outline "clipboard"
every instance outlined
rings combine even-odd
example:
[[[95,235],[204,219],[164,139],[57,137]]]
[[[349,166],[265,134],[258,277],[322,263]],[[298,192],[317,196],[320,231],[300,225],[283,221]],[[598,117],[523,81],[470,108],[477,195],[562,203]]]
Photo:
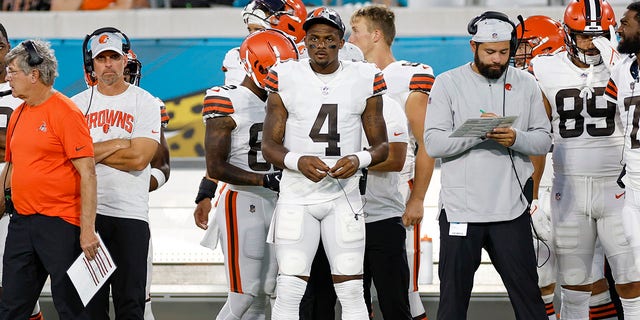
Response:
[[[496,117],[492,118],[488,117],[482,118],[472,118],[468,119],[448,137],[484,137],[487,133],[491,131],[495,128],[502,127],[510,127],[516,120],[518,116],[508,116],[506,117]]]

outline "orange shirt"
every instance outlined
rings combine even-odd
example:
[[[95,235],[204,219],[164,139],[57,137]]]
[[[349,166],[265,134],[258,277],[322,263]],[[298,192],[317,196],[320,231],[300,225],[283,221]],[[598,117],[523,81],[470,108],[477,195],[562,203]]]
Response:
[[[111,3],[115,2],[115,0],[84,0],[81,5],[80,10],[99,10],[107,8]]]
[[[81,112],[71,100],[57,91],[43,103],[37,106],[28,106],[24,102],[13,112],[7,131],[7,144],[5,161],[12,162],[13,173],[11,177],[12,199],[18,213],[25,215],[40,214],[50,216],[56,216],[79,227],[81,210],[80,187],[80,176],[70,159],[89,157],[93,157],[93,145],[86,122]]]

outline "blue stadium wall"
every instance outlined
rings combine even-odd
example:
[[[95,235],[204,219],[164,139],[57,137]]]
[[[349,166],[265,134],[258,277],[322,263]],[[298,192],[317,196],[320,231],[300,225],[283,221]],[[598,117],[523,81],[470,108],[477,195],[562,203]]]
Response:
[[[224,77],[221,66],[225,53],[242,42],[242,38],[208,38],[206,39],[146,39],[140,40],[132,39],[132,47],[143,64],[143,77],[140,85],[163,100],[169,100],[206,89],[223,83]],[[396,58],[416,62],[428,63],[437,74],[469,61],[472,57],[468,37],[400,37],[395,41],[392,49]],[[60,74],[55,83],[55,88],[67,95],[73,95],[85,89],[86,85],[83,78],[81,40],[46,39],[51,42],[59,63]],[[15,47],[22,39],[11,41]]]
[[[223,84],[224,80],[221,64],[226,52],[241,43],[242,38],[203,38],[199,39],[132,39],[132,47],[143,64],[141,86],[164,101],[171,118],[169,126],[165,133],[169,143],[172,157],[198,157],[204,155],[203,139],[204,135],[204,126],[200,115],[205,90],[213,86]],[[472,56],[469,46],[469,38],[465,36],[431,37],[398,37],[392,48],[396,58],[429,64],[434,68],[436,75],[471,60]],[[82,40],[48,39],[52,44],[59,62],[59,76],[56,80],[54,88],[69,96],[73,96],[86,88],[82,65]],[[22,39],[17,39],[11,43],[15,46]]]

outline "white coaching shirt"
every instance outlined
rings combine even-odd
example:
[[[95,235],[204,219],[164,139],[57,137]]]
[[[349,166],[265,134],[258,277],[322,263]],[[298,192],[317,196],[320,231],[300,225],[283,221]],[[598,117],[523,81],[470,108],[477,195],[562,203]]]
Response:
[[[398,217],[402,216],[405,210],[405,205],[403,197],[397,186],[400,179],[400,172],[386,172],[369,170],[367,178],[364,209],[366,223],[374,222],[394,217]],[[384,107],[384,115],[387,131],[388,143],[403,143],[407,144],[409,140],[407,121],[405,114],[401,107],[392,99],[387,94],[383,95]],[[366,137],[363,135],[362,145],[368,146]]]
[[[381,72],[373,64],[362,62],[341,61],[341,65],[333,78],[325,84],[310,67],[309,59],[302,59],[298,61],[287,61],[274,66],[271,70],[265,82],[268,90],[279,94],[288,113],[284,141],[284,145],[288,150],[304,155],[311,155],[319,157],[331,168],[339,158],[361,151],[361,116],[366,106],[367,99],[373,96],[383,94],[387,89]],[[297,171],[285,169],[282,176],[279,203],[312,204],[325,202],[343,196],[358,187],[358,175],[345,179],[338,180],[328,176],[316,184]]]
[[[609,73],[604,64],[593,67],[593,71],[577,67],[571,62],[567,52],[561,52],[554,55],[544,55],[538,56],[531,61],[531,68],[551,106],[552,112],[552,126],[554,147],[553,152],[553,165],[555,173],[566,175],[597,176],[616,176],[620,173],[621,167],[620,160],[622,152],[623,138],[623,127],[616,114],[617,110],[615,104],[605,100],[604,95]],[[587,94],[589,88],[593,89],[590,99]]]
[[[430,66],[420,63],[414,63],[402,60],[398,60],[385,67],[383,71],[388,88],[387,95],[398,103],[405,113],[406,102],[410,93],[414,91],[422,92],[429,95],[435,78],[433,70]],[[407,158],[401,174],[404,181],[400,182],[404,183],[414,177],[416,142],[413,133],[409,132],[410,142],[407,151]]]
[[[266,102],[262,100],[245,86],[230,86],[214,87],[207,90],[203,108],[203,118],[205,122],[209,119],[217,117],[230,116],[237,126],[231,131],[231,144],[227,161],[228,163],[245,171],[263,174],[274,172],[273,166],[264,160],[261,150],[261,144]],[[251,189],[269,191],[268,189],[261,187]]]
[[[71,98],[78,106],[85,116],[94,143],[120,138],[124,139],[149,138],[159,142],[161,123],[157,100],[145,90],[130,84],[124,93],[114,96],[106,96],[100,93],[96,87],[90,88]],[[144,170],[125,172],[100,163],[96,164],[98,200],[97,213],[113,217],[138,219],[148,222],[148,208],[150,169],[149,164]],[[90,102],[92,91],[93,97]]]

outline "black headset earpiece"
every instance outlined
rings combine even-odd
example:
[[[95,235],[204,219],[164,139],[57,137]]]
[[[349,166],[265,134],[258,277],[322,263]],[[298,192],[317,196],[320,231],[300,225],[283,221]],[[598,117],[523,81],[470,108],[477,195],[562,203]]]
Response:
[[[103,33],[107,32],[117,34],[121,36],[124,41],[122,45],[122,51],[126,54],[130,51],[131,45],[130,41],[126,34],[117,29],[113,27],[104,27],[99,29],[98,29],[88,35],[86,35],[82,45],[83,55],[84,70],[90,79],[90,80],[95,81],[92,75],[93,71],[93,62],[92,53],[89,47],[89,43],[92,38]]]
[[[27,40],[23,42],[22,43],[23,47],[25,48],[27,52],[29,57],[27,62],[29,66],[34,67],[40,64],[44,61],[44,59],[38,52],[34,44],[31,40]]]
[[[481,21],[488,19],[494,19],[502,21],[509,23],[512,27],[511,37],[510,42],[510,57],[514,56],[518,46],[518,41],[517,32],[515,24],[511,21],[507,15],[503,13],[495,11],[487,11],[474,18],[470,21],[468,25],[467,30],[470,35],[475,35],[477,32],[477,24]]]

